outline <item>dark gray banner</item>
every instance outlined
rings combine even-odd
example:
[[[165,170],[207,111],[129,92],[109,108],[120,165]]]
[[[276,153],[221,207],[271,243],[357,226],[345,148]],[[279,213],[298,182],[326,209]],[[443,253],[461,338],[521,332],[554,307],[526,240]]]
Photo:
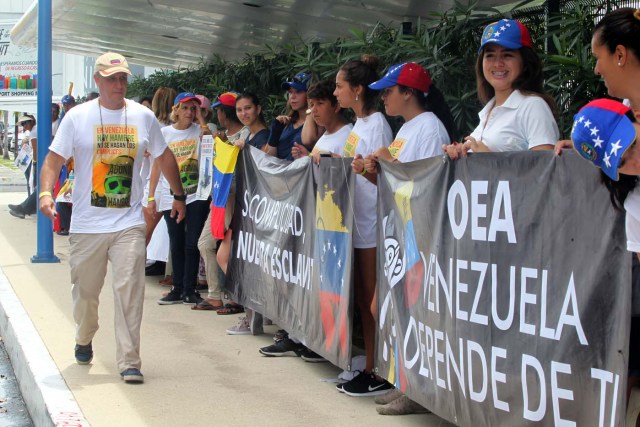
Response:
[[[309,157],[290,162],[268,156],[251,146],[241,151],[236,172],[236,202],[233,224],[233,242],[226,284],[238,301],[270,318],[311,349],[342,368],[347,368],[351,358],[352,225],[353,221],[352,204],[355,179],[351,171],[350,159],[337,159],[323,158],[320,166],[313,165]]]
[[[596,169],[573,152],[554,157],[552,152],[480,153],[454,162],[441,157],[405,164],[383,163],[379,177],[378,320],[377,365],[379,372],[412,398],[440,416],[462,426],[513,426],[529,424],[573,426],[620,426],[624,417],[630,312],[630,258],[626,246],[623,215],[614,211]]]

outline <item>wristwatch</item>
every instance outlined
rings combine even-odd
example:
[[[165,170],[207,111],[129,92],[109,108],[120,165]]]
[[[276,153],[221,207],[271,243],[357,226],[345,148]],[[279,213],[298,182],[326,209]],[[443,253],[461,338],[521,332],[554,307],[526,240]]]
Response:
[[[183,193],[184,194],[179,195],[174,193],[173,196],[174,200],[178,201],[182,201],[182,202],[186,201],[187,197],[187,195]]]

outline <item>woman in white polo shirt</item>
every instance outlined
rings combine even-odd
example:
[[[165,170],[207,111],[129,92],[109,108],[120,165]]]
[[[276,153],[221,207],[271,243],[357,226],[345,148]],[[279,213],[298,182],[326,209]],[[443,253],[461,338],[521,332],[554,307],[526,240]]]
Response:
[[[553,112],[555,106],[552,98],[543,92],[542,62],[533,49],[532,41],[527,28],[518,21],[508,19],[504,19],[487,26],[483,32],[479,54],[476,64],[476,75],[478,95],[485,106],[479,113],[480,123],[470,135],[466,137],[463,143],[455,143],[443,148],[452,159],[466,155],[467,151],[480,152],[503,151],[538,150],[552,149],[559,138],[559,133]]]

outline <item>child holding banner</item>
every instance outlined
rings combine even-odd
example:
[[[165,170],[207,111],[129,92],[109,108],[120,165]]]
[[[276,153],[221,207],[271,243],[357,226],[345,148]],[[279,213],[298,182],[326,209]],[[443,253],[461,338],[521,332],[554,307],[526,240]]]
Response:
[[[233,144],[243,149],[245,143],[260,149],[267,144],[270,132],[267,128],[262,112],[262,108],[257,95],[250,93],[245,93],[238,96],[236,100],[236,114],[239,120],[250,133],[245,139],[239,139]],[[232,335],[258,335],[263,333],[263,315],[245,307],[245,316],[241,317],[236,325],[226,329],[227,334]],[[231,230],[227,230],[224,241],[222,242],[220,250],[223,257],[226,252],[226,259],[221,270],[226,274],[228,255],[230,251],[230,244]],[[225,208],[229,211],[229,219],[232,215],[234,210],[234,201],[232,198]],[[229,224],[225,224],[228,228]]]
[[[336,157],[342,157],[345,142],[354,126],[344,117],[342,108],[334,95],[335,87],[335,80],[324,80],[312,85],[309,89],[307,96],[309,105],[308,116],[313,120],[305,122],[303,133],[310,127],[316,128],[312,133],[316,135],[321,135],[311,152],[302,144],[298,144],[292,148],[293,157],[297,159],[311,154],[315,163],[319,165],[321,155],[330,155]]]
[[[372,396],[386,393],[394,387],[373,372],[374,364],[376,320],[377,309],[376,296],[376,217],[377,187],[366,179],[367,172],[364,168],[364,157],[382,147],[388,146],[392,139],[392,131],[383,114],[376,110],[377,93],[367,86],[378,79],[379,58],[371,55],[363,55],[361,59],[348,61],[339,70],[336,76],[336,87],[334,94],[342,108],[352,108],[357,118],[356,122],[344,145],[344,157],[353,157],[352,169],[357,175],[356,182],[354,210],[355,228],[353,236],[354,248],[354,282],[355,300],[361,316],[366,357],[365,371],[346,383],[337,385],[338,391],[354,396]]]
[[[552,149],[559,137],[559,132],[553,113],[555,106],[552,98],[544,93],[543,86],[542,62],[533,49],[533,45],[528,29],[517,20],[504,19],[487,26],[483,32],[476,67],[476,73],[478,96],[485,106],[479,113],[480,123],[472,133],[464,139],[463,143],[454,143],[442,148],[454,160],[465,155],[469,151],[478,152],[501,151],[538,150]]]
[[[370,89],[381,90],[386,112],[390,116],[401,116],[405,122],[389,147],[384,147],[369,155],[365,159],[365,169],[370,173],[366,176],[375,184],[377,172],[377,160],[381,158],[388,161],[403,162],[408,162],[436,156],[441,154],[441,147],[450,144],[454,136],[454,120],[449,108],[442,94],[433,83],[428,71],[416,63],[405,63],[392,66],[383,78],[369,85]]]
[[[428,71],[416,63],[405,63],[392,66],[383,78],[369,85],[371,89],[383,91],[382,95],[387,116],[402,116],[405,122],[389,147],[380,148],[365,158],[365,169],[370,173],[366,176],[372,183],[377,184],[378,160],[382,159],[392,162],[408,162],[439,155],[442,147],[451,143],[454,132],[454,120],[441,92],[434,86]],[[418,413],[425,413],[429,411],[396,389],[385,395],[376,398],[375,402],[380,405],[376,409],[382,415],[402,415]],[[406,250],[409,253],[417,253],[417,248],[413,251]],[[412,266],[408,265],[406,270],[411,270]],[[414,262],[420,262],[418,258],[414,258]]]

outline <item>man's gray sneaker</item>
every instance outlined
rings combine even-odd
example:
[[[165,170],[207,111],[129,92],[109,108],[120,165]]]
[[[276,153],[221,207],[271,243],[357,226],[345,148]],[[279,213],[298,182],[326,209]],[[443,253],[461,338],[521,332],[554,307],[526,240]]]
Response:
[[[120,373],[121,377],[126,383],[133,384],[138,384],[144,382],[144,377],[140,370],[136,368],[128,368]]]

